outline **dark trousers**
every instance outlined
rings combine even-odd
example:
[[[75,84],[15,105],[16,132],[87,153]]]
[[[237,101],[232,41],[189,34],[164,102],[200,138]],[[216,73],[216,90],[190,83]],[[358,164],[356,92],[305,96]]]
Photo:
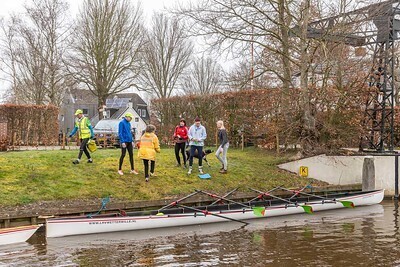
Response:
[[[175,143],[175,154],[177,162],[180,166],[181,162],[179,153],[181,152],[182,154],[184,164],[186,161],[186,156],[185,152],[186,144],[185,142],[181,143]]]
[[[202,166],[202,162],[203,156],[202,158],[203,150],[203,146],[197,146],[191,145],[190,149],[189,166],[192,166],[193,164],[193,158],[195,154],[196,150],[197,150],[199,157],[198,155],[199,161],[199,167]]]
[[[80,149],[78,157],[78,159],[81,159],[83,153],[83,151],[89,160],[91,157],[89,152],[87,148],[87,144],[89,140],[89,138],[84,138],[86,139],[80,139],[81,143],[80,145]]]
[[[129,158],[131,169],[132,170],[134,170],[134,166],[133,151],[133,147],[132,142],[126,142],[126,147],[124,148],[122,147],[122,143],[121,145],[121,149],[122,151],[121,156],[119,162],[119,170],[121,170],[125,155],[126,155],[126,151],[128,150]]]
[[[148,178],[149,176],[149,161],[150,163],[150,172],[153,173],[154,173],[155,167],[155,161],[151,160],[143,159],[144,166],[145,172],[145,178]]]

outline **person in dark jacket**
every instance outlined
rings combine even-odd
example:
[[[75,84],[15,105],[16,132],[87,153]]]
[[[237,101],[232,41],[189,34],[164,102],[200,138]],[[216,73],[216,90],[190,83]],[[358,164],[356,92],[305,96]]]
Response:
[[[216,152],[216,156],[218,159],[222,164],[222,168],[220,169],[220,173],[225,174],[227,173],[227,164],[228,166],[227,157],[227,153],[229,146],[229,142],[226,129],[225,129],[223,121],[218,121],[217,123],[218,133],[219,147]],[[222,153],[222,158],[221,156]]]
[[[186,143],[188,140],[188,129],[186,125],[186,121],[183,119],[181,119],[178,126],[176,126],[173,137],[174,137],[175,145],[175,154],[177,162],[177,167],[181,167],[181,161],[179,153],[181,152],[183,159],[184,166],[186,169],[186,152],[185,154]]]
[[[138,173],[134,168],[134,164],[133,151],[134,143],[133,136],[131,130],[131,125],[130,123],[133,117],[132,113],[127,112],[124,117],[119,124],[119,128],[118,132],[121,148],[121,153],[122,151],[119,161],[119,165],[118,174],[123,175],[122,167],[125,155],[126,155],[126,151],[128,150],[129,157],[131,169],[130,173],[137,175]]]

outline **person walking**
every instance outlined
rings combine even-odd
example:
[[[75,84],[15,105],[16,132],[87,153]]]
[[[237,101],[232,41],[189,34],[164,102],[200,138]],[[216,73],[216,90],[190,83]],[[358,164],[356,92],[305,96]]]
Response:
[[[125,155],[126,155],[126,151],[128,151],[131,169],[130,173],[137,175],[138,173],[134,168],[134,161],[133,154],[134,144],[134,140],[131,129],[131,123],[130,123],[133,118],[133,117],[132,113],[128,112],[124,115],[124,117],[119,124],[119,126],[118,133],[120,142],[121,150],[121,155],[119,161],[119,165],[118,174],[123,175],[122,167]]]
[[[217,122],[218,134],[219,146],[215,154],[218,159],[222,164],[222,168],[220,169],[220,173],[225,174],[227,173],[227,163],[228,165],[227,158],[227,153],[229,146],[229,142],[226,129],[225,129],[223,121],[222,122],[221,120]],[[221,156],[222,153],[222,158]]]
[[[175,143],[175,154],[177,162],[177,167],[181,167],[181,161],[179,153],[181,152],[183,159],[184,166],[186,169],[186,152],[185,154],[186,143],[188,139],[188,129],[186,126],[186,121],[183,119],[181,119],[178,126],[176,126],[173,137],[174,137]]]
[[[79,164],[83,153],[87,156],[88,160],[87,159],[87,163],[93,163],[93,161],[87,148],[87,145],[89,140],[94,138],[93,128],[89,119],[83,115],[83,111],[81,109],[77,109],[75,113],[76,118],[75,122],[75,126],[71,133],[70,132],[69,138],[70,138],[78,132],[78,137],[80,140],[80,150],[77,159],[73,161],[73,164]]]
[[[190,175],[192,173],[193,159],[194,155],[195,157],[196,150],[198,154],[199,164],[198,168],[200,174],[203,174],[202,162],[203,156],[202,157],[203,152],[204,142],[207,136],[206,129],[202,124],[201,126],[201,122],[200,118],[196,118],[194,123],[190,128],[188,134],[190,148],[189,167],[188,174]]]
[[[149,124],[146,128],[145,132],[140,139],[139,158],[143,160],[145,177],[145,181],[148,182],[150,176],[155,176],[155,164],[156,152],[160,154],[160,147],[158,138],[155,134],[156,126]],[[148,171],[150,166],[150,172]]]

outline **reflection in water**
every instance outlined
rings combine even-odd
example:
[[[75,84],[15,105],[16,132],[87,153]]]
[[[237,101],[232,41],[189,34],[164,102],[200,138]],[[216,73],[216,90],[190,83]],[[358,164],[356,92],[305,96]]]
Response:
[[[44,232],[40,232],[27,243],[4,247],[0,247],[0,266],[346,266],[400,266],[400,253],[398,246],[400,240],[398,204],[387,201],[380,205],[317,213],[313,215],[298,215],[279,218],[253,220],[245,229],[234,223],[226,223],[149,231],[126,232],[50,239],[46,242]]]

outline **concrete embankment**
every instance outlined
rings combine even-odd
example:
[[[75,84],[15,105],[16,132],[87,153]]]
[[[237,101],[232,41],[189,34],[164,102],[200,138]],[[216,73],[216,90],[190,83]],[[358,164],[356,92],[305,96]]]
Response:
[[[308,177],[317,179],[333,185],[338,185],[363,184],[363,172],[364,174],[364,185],[371,189],[371,188],[380,189],[385,189],[385,196],[393,196],[395,192],[395,157],[391,156],[334,156],[320,155],[312,157],[298,160],[278,165],[280,168],[300,175],[301,167],[308,167]],[[365,159],[369,162],[367,167],[365,164]],[[369,180],[365,178],[368,171]]]

